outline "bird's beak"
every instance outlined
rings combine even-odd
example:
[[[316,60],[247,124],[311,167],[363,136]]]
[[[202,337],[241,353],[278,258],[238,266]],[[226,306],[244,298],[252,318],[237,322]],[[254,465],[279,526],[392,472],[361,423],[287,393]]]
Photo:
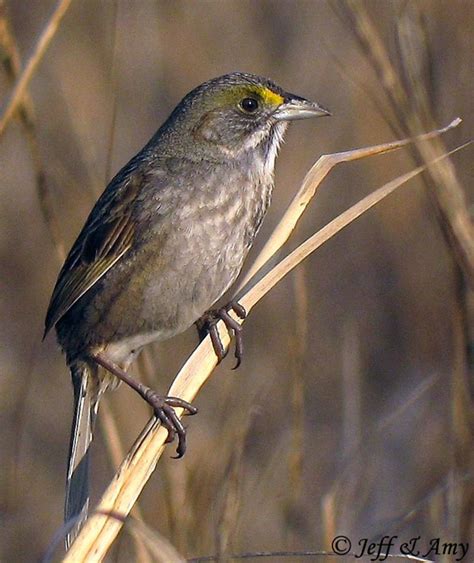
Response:
[[[289,121],[309,118],[314,117],[330,116],[331,115],[330,111],[324,108],[318,104],[297,96],[294,96],[278,107],[273,116],[277,121]]]

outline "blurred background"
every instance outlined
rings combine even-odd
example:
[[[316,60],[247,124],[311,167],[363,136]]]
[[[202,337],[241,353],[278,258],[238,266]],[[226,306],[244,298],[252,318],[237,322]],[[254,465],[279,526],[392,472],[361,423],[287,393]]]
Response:
[[[318,155],[385,142],[448,123],[460,115],[464,124],[444,136],[435,149],[452,148],[473,136],[473,100],[474,4],[468,0],[347,2],[262,0],[180,1],[72,0],[27,86],[27,96],[0,136],[0,387],[0,561],[39,561],[62,523],[65,471],[72,411],[72,390],[68,371],[52,334],[41,343],[45,312],[62,260],[107,181],[143,146],[178,102],[192,88],[211,77],[238,70],[269,76],[288,90],[317,101],[332,111],[333,118],[292,124],[277,162],[274,200],[247,266],[270,233]],[[189,445],[185,459],[173,461],[170,447],[141,496],[136,514],[187,557],[269,550],[330,550],[333,536],[344,533],[354,542],[397,534],[402,542],[420,535],[420,556],[434,537],[444,542],[474,541],[473,432],[471,396],[469,260],[465,257],[440,194],[461,194],[456,211],[466,217],[472,196],[473,150],[471,146],[451,158],[449,187],[430,176],[412,181],[332,239],[282,282],[251,313],[244,327],[245,360],[234,373],[230,357],[221,364],[196,400],[200,415],[187,420]],[[422,161],[423,149],[409,149],[337,167],[326,180],[283,251],[287,252],[362,197]],[[98,498],[149,417],[147,406],[123,385],[102,406],[92,458],[93,504]],[[55,1],[0,0],[0,89],[4,113],[14,85],[57,6]],[[157,390],[164,392],[198,341],[193,328],[179,338],[151,346],[133,369]],[[110,553],[110,561],[151,560],[126,527]],[[432,560],[452,560],[432,553]]]

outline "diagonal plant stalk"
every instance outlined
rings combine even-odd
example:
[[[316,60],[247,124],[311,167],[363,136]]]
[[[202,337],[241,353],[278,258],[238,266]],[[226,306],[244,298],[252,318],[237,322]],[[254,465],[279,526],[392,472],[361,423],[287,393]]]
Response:
[[[344,162],[349,162],[394,151],[416,142],[421,142],[432,139],[461,124],[461,118],[456,118],[446,127],[415,137],[365,148],[325,155],[321,156],[306,175],[300,188],[275,229],[245,276],[238,286],[237,293],[244,289],[250,281],[278,251],[288,239],[302,214],[320,186],[333,167]]]
[[[80,561],[102,561],[123,525],[123,521],[113,516],[119,514],[125,519],[156,466],[164,450],[167,432],[152,418],[142,432],[106,491],[94,513],[90,517],[63,560],[67,562]],[[340,215],[294,250],[242,295],[239,301],[249,311],[288,273],[315,250],[352,222],[407,182],[428,168],[433,162],[413,170],[384,185]],[[285,242],[310,199],[310,194],[314,194],[320,182],[337,163],[391,151],[411,143],[414,139],[406,139],[396,142],[322,157],[310,171],[291,206],[293,213],[287,212],[262,252],[263,257],[257,259],[257,266],[250,270],[256,272],[269,260],[270,250],[275,251]],[[170,395],[181,397],[188,401],[192,401],[217,365],[217,360],[208,336],[194,351],[176,377],[169,391]],[[230,338],[221,321],[217,326],[224,346],[229,346]],[[426,134],[424,138],[436,136],[458,125],[461,120],[457,118],[448,127]],[[440,157],[444,158],[471,143],[470,142]],[[317,172],[319,166],[323,172]],[[183,414],[178,409],[178,416]]]
[[[70,6],[71,0],[59,0],[57,5],[48,23],[41,34],[36,45],[33,53],[29,59],[7,103],[3,113],[0,118],[0,136],[3,134],[9,122],[23,103],[27,88],[52,39],[56,32],[62,19]]]

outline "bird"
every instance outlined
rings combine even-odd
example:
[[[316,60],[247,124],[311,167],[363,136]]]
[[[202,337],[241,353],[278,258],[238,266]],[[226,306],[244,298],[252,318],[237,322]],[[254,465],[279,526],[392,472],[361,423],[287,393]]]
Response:
[[[95,204],[59,272],[46,315],[44,337],[54,327],[72,377],[74,396],[74,408],[67,471],[64,517],[69,526],[65,546],[70,546],[87,516],[89,500],[89,453],[100,400],[105,391],[124,381],[152,406],[155,416],[168,431],[168,442],[177,438],[177,457],[182,457],[186,448],[186,432],[175,411],[180,406],[186,414],[195,414],[198,409],[181,399],[160,395],[133,377],[127,370],[143,347],[152,342],[166,340],[196,324],[202,337],[209,332],[219,361],[225,353],[214,325],[220,317],[237,337],[236,356],[239,364],[242,352],[240,326],[229,314],[231,308],[243,319],[246,311],[235,301],[220,309],[211,309],[237,278],[269,206],[273,190],[275,160],[289,121],[330,115],[329,111],[317,103],[288,92],[267,78],[247,73],[233,72],[204,82],[186,95],[149,141],[113,178]]]

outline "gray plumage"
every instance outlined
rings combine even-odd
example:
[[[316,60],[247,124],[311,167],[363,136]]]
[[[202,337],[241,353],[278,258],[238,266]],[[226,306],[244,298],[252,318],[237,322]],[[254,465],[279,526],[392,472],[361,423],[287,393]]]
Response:
[[[110,374],[99,372],[93,354],[100,351],[125,370],[146,343],[168,338],[187,329],[217,301],[235,280],[258,231],[271,199],[275,158],[289,120],[329,113],[317,105],[286,92],[266,79],[242,73],[234,73],[206,82],[186,96],[146,146],[116,175],[97,202],[69,254],[58,278],[46,319],[46,333],[54,324],[72,374],[75,392],[75,408],[67,482],[65,519],[79,518],[67,541],[72,539],[87,511],[87,477],[88,453],[100,395],[118,380]]]

